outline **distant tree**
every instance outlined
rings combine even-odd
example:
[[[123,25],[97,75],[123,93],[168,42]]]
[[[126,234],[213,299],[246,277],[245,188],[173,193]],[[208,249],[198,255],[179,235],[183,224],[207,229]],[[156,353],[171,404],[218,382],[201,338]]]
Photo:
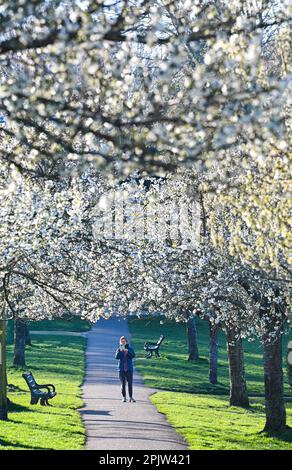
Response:
[[[23,367],[26,365],[25,362],[25,350],[26,328],[26,322],[21,319],[16,319],[15,321],[14,336],[14,352],[13,365],[17,367]]]
[[[247,388],[245,376],[243,352],[242,340],[240,336],[236,334],[236,330],[232,328],[227,330],[227,351],[229,360],[230,380],[230,405],[234,406],[249,407],[249,401]]]
[[[193,316],[187,320],[187,327],[188,347],[188,361],[197,361],[199,358],[199,352],[197,338],[196,318]]]
[[[209,382],[212,384],[217,384],[218,382],[218,349],[219,345],[218,338],[218,329],[219,331],[218,325],[215,325],[210,322],[209,323]]]

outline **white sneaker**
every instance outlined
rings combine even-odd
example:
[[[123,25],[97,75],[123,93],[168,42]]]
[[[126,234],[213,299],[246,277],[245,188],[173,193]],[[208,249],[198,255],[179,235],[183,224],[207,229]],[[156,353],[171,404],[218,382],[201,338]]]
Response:
[[[132,396],[129,400],[129,402],[136,402],[136,401]]]
[[[122,402],[126,402],[127,401],[125,397],[123,397],[122,400]]]

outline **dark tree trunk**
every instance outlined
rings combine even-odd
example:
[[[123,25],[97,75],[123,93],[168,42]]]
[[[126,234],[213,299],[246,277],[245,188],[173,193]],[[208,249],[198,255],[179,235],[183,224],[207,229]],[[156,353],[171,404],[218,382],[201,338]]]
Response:
[[[209,321],[209,382],[212,384],[217,384],[218,382],[218,348],[219,344],[218,341],[218,329],[219,329],[217,325],[212,325]]]
[[[7,394],[7,386],[6,363],[6,324],[5,320],[0,320],[0,420],[8,420],[8,412],[7,407],[8,403]]]
[[[260,303],[259,316],[267,315],[266,323],[267,331],[263,338],[264,346],[264,370],[266,421],[264,431],[272,433],[287,429],[286,420],[286,414],[284,398],[283,373],[282,366],[282,336],[279,332],[277,337],[269,342],[269,337],[274,330],[275,324],[273,318],[275,312],[277,315],[277,321],[282,318],[284,325],[286,320],[285,315],[287,306],[285,301],[277,302],[272,302],[268,297],[253,289],[247,280],[243,278],[240,281],[241,284],[248,293],[255,301]],[[279,297],[281,293],[279,287],[274,286],[273,291],[276,297]]]
[[[193,317],[188,320],[187,325],[188,348],[188,354],[189,352],[188,361],[197,361],[199,358],[199,353],[197,341],[197,333],[196,322],[195,317]]]
[[[237,338],[234,330],[227,330],[227,348],[229,363],[230,387],[230,406],[249,407],[249,401],[245,377],[244,362],[244,356],[241,338]]]
[[[21,319],[17,319],[16,321],[15,319],[14,341],[14,356],[13,365],[15,366],[24,367],[25,365],[25,352],[26,330],[26,323],[25,321]]]
[[[280,333],[278,337],[270,342],[264,340],[264,369],[265,391],[266,421],[264,431],[271,432],[277,432],[286,428],[286,413],[284,399],[283,381],[282,358],[282,336]]]
[[[28,322],[25,322],[25,346],[32,346],[31,338],[29,329]]]
[[[290,391],[292,391],[292,341],[289,341],[288,345],[287,354],[287,368],[288,382],[290,387]]]

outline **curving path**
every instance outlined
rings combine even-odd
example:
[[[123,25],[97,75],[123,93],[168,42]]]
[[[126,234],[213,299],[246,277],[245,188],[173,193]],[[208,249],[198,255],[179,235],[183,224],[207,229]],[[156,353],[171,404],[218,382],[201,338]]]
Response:
[[[111,450],[176,450],[187,449],[187,445],[166,420],[163,414],[159,413],[156,408],[149,400],[149,396],[156,391],[145,386],[141,377],[134,370],[134,396],[137,401],[136,403],[122,403],[117,370],[117,362],[114,357],[120,335],[125,335],[130,341],[130,336],[126,319],[111,318],[108,320],[100,319],[88,334],[88,339],[86,357],[86,374],[83,389],[83,397],[85,405],[80,411],[86,430],[87,438],[86,449]]]

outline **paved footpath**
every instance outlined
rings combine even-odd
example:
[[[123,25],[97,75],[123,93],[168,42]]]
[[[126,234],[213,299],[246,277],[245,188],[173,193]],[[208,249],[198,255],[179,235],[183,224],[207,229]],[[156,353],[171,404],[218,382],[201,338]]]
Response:
[[[83,389],[83,397],[85,405],[80,411],[86,428],[87,437],[86,448],[90,450],[94,449],[103,450],[176,450],[187,449],[187,445],[166,420],[164,415],[158,412],[155,406],[150,401],[148,397],[156,391],[145,386],[141,377],[134,370],[134,396],[137,403],[121,402],[120,386],[117,369],[117,360],[113,357],[118,346],[120,336],[124,335],[130,340],[130,336],[126,319],[111,318],[108,320],[100,319],[88,334],[88,339],[86,357],[86,374]]]

